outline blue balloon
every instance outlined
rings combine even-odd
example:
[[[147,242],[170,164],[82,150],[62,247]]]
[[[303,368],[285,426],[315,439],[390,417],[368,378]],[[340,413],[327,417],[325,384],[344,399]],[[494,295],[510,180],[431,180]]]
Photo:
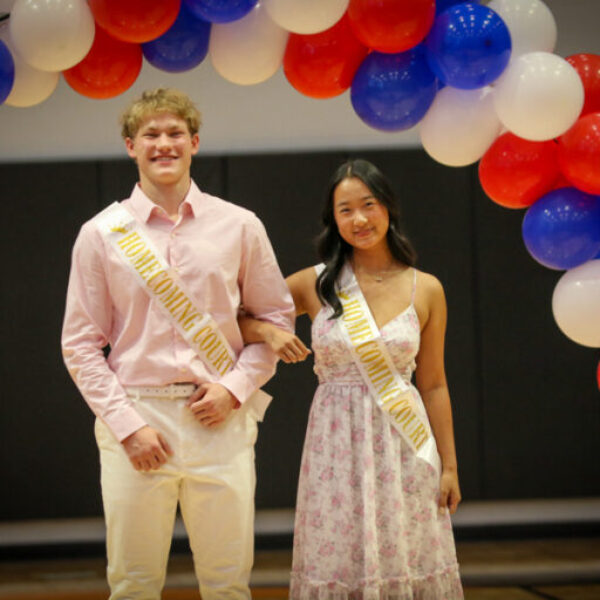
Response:
[[[409,129],[421,120],[433,101],[437,91],[437,80],[428,66],[423,45],[418,45],[407,51],[394,54],[371,52],[362,62],[353,79],[351,90],[351,102],[356,113],[368,126],[385,131],[395,131]]]
[[[511,40],[508,28],[499,15],[487,7],[472,3],[462,3],[451,7],[437,16],[431,29],[425,40],[430,67],[437,77],[448,85],[462,89],[475,89],[485,86],[497,79],[504,70],[509,62],[511,50]]]
[[[151,41],[142,44],[142,50],[145,57],[152,65],[159,69],[170,72],[180,72],[190,70],[202,62],[208,53],[209,40],[211,24],[195,15],[183,2],[175,22],[163,35]]]
[[[457,4],[461,4],[469,1],[467,0],[436,0],[436,15]]]
[[[251,11],[259,0],[183,0],[187,7],[198,17],[213,23],[225,23],[234,21],[240,19]]]
[[[4,102],[9,96],[14,84],[15,74],[15,66],[13,57],[8,48],[3,41],[0,40],[0,104]]]
[[[572,187],[565,187],[551,191],[536,201],[526,212],[522,226],[522,234],[527,250],[536,261],[550,269],[567,270],[582,264],[594,258],[600,251],[600,196],[591,195]]]

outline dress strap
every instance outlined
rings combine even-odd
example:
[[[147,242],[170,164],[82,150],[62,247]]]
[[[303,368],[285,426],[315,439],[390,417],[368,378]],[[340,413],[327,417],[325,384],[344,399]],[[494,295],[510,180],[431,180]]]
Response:
[[[414,303],[416,291],[417,275],[417,269],[413,267],[414,276],[413,279],[413,284],[411,298],[411,305],[415,304]]]

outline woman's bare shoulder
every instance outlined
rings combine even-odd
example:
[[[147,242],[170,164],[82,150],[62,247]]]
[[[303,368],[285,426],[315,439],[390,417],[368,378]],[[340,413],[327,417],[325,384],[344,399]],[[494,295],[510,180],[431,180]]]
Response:
[[[429,322],[432,316],[444,316],[446,312],[446,302],[444,290],[441,281],[433,274],[422,271],[417,271],[417,278],[415,303],[422,329],[422,331]]]
[[[430,273],[416,269],[417,273],[417,290],[423,292],[429,296],[443,296],[444,294],[443,286],[440,280],[434,275]]]
[[[310,266],[300,270],[288,276],[286,279],[289,285],[290,282],[302,284],[308,284],[314,286],[317,276],[317,272],[314,266]]]
[[[297,315],[308,313],[312,320],[320,309],[321,305],[320,301],[316,292],[316,281],[318,273],[315,267],[308,267],[294,273],[286,278],[286,282],[292,294],[295,303]]]

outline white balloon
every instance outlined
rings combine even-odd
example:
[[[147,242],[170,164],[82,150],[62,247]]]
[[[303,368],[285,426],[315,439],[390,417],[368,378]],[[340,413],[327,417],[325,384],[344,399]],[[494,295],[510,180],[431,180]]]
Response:
[[[57,86],[59,78],[59,73],[55,72],[41,71],[30,66],[17,52],[12,41],[9,28],[0,28],[0,38],[7,46],[13,57],[15,65],[15,79],[11,92],[4,102],[4,104],[16,107],[29,107],[40,103],[47,99],[54,91]]]
[[[289,33],[271,20],[263,5],[259,2],[245,17],[230,23],[212,25],[209,44],[209,53],[213,66],[222,77],[234,83],[242,85],[251,85],[263,82],[272,76],[280,67],[284,54]]]
[[[261,0],[272,19],[283,28],[291,32],[301,34],[311,34],[320,32],[330,28],[341,19],[349,4],[349,0]]]
[[[533,52],[522,55],[510,62],[506,70],[492,85],[495,110],[503,125],[514,134],[527,140],[540,141],[556,138],[569,129],[578,118],[584,103],[584,90],[582,82],[576,70],[564,59],[556,55],[544,52]]]
[[[456,167],[469,165],[479,160],[498,136],[502,126],[494,110],[493,97],[490,86],[473,90],[463,90],[447,86],[438,92],[432,105],[420,123],[421,142],[426,152],[436,161],[446,165]]]
[[[36,69],[47,71],[60,71],[65,70],[77,64],[86,56],[92,45],[95,33],[94,16],[85,0],[16,0],[9,20],[12,38],[17,50],[24,60]]]
[[[565,335],[577,343],[589,347],[600,347],[600,260],[595,259],[587,262],[564,273],[555,287],[552,299],[552,308],[554,317],[558,326]]]
[[[553,52],[557,41],[557,26],[553,15],[549,8],[540,0],[491,0],[487,6],[498,14],[508,27],[512,43],[511,58],[515,58],[523,54],[536,51]]]

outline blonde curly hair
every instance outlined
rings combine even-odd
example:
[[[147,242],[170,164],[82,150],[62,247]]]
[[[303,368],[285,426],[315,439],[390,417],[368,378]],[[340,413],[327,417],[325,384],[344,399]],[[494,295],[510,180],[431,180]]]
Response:
[[[149,116],[160,113],[170,113],[184,120],[192,136],[198,133],[201,123],[201,114],[187,94],[173,88],[160,87],[155,89],[144,91],[140,97],[132,101],[120,116],[121,134],[124,139],[129,138],[133,139],[137,133],[141,125]]]

